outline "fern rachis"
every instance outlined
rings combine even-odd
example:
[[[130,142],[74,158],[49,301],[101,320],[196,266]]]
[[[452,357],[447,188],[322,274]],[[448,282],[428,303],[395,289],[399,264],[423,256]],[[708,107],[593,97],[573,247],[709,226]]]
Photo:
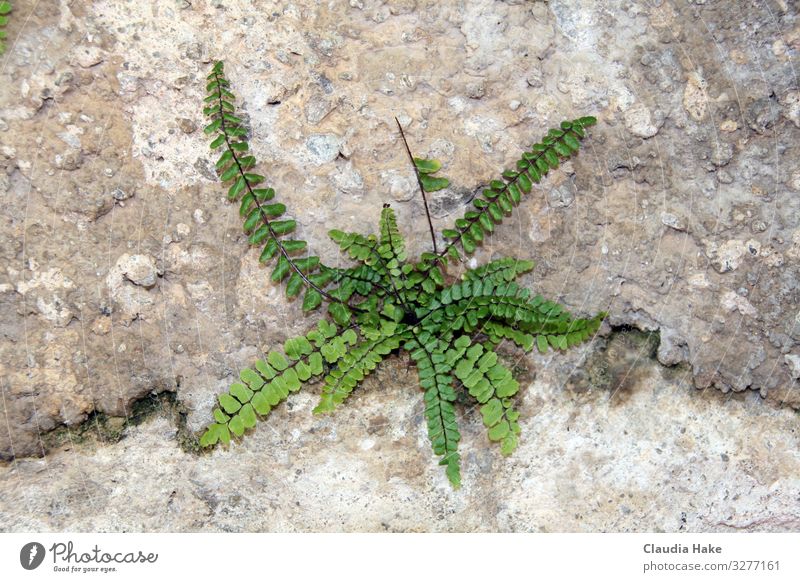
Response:
[[[238,202],[250,243],[261,247],[260,262],[273,262],[272,281],[285,284],[288,298],[303,295],[302,308],[309,312],[327,305],[328,316],[305,335],[286,340],[282,351],[272,351],[240,373],[240,380],[219,396],[213,421],[199,439],[207,447],[242,436],[291,393],[314,383],[322,383],[322,394],[314,413],[332,412],[388,355],[407,349],[417,369],[430,441],[452,485],[460,486],[459,434],[455,405],[460,390],[478,406],[490,440],[499,442],[502,455],[512,454],[520,439],[519,414],[513,405],[520,386],[498,356],[497,347],[506,339],[526,351],[564,350],[592,338],[606,314],[575,319],[565,308],[517,286],[516,279],[533,268],[533,262],[504,258],[467,271],[458,281],[446,281],[447,264],[473,252],[549,171],[578,150],[586,128],[596,122],[591,116],[563,123],[521,156],[514,171],[507,171],[471,202],[475,206],[441,233],[448,242],[443,250],[437,250],[432,225],[433,252],[423,253],[419,261],[410,260],[392,208],[384,205],[377,235],[330,231],[331,239],[357,264],[349,268],[330,268],[308,252],[306,241],[291,237],[297,222],[283,217],[287,207],[275,201],[275,190],[264,186],[266,178],[251,171],[257,162],[250,152],[243,121],[235,115],[234,97],[220,61],[215,64],[208,78],[205,114],[212,119],[204,131],[214,137],[210,147],[223,150],[216,165],[221,181],[229,183],[228,198]],[[402,136],[422,194],[447,186],[447,179],[434,176],[441,166],[434,160],[416,159]]]

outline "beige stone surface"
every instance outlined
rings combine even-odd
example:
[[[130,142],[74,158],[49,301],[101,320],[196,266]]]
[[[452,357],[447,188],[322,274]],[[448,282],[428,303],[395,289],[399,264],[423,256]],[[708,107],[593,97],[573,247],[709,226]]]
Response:
[[[731,396],[690,387],[680,374],[667,374],[626,337],[618,335],[602,348],[613,353],[591,364],[593,387],[579,381],[563,387],[559,379],[580,361],[578,356],[557,364],[553,358],[535,358],[539,374],[521,398],[523,439],[518,450],[508,460],[487,443],[477,410],[467,412],[462,426],[463,488],[454,492],[432,457],[424,426],[422,398],[404,361],[385,368],[332,417],[318,418],[310,414],[317,397],[300,392],[239,446],[198,457],[176,448],[176,426],[166,411],[127,431],[127,436],[115,445],[70,441],[43,459],[18,459],[0,474],[0,520],[4,530],[153,531],[587,531],[796,531],[800,525],[800,438],[797,413],[764,405],[755,393]],[[615,387],[602,379],[604,366]]]
[[[800,156],[796,64],[800,41],[797,8],[790,3],[513,1],[314,2],[61,0],[14,2],[7,53],[0,57],[0,364],[0,510],[4,529],[149,529],[494,529],[511,530],[797,528],[797,475],[800,331]],[[214,175],[200,111],[207,69],[223,57],[263,169],[313,249],[331,263],[338,259],[325,234],[329,228],[360,229],[376,221],[383,203],[391,202],[415,253],[427,248],[427,228],[394,123],[398,116],[416,153],[439,158],[452,185],[431,200],[437,228],[447,227],[471,197],[559,120],[594,113],[599,120],[580,155],[535,190],[477,256],[481,261],[497,253],[536,259],[538,268],[524,283],[582,313],[606,310],[613,328],[659,332],[655,360],[680,372],[668,378],[648,358],[648,376],[631,383],[621,371],[613,381],[632,386],[624,404],[606,405],[596,391],[610,382],[587,364],[604,357],[605,339],[577,355],[555,357],[545,374],[537,355],[520,359],[520,367],[538,373],[526,400],[525,445],[506,463],[481,436],[479,419],[465,416],[465,490],[454,494],[446,487],[425,441],[414,382],[393,374],[330,420],[310,417],[311,394],[301,396],[238,447],[198,458],[178,446],[207,422],[215,397],[258,352],[304,331],[312,323],[271,284]],[[154,394],[166,393],[181,414],[125,426]],[[65,451],[64,435],[84,434],[87,419],[124,438],[115,444],[84,438]],[[388,426],[370,437],[369,422],[384,417]],[[229,477],[252,497],[222,485]],[[634,369],[623,356],[611,369]],[[21,495],[38,509],[22,510]],[[263,514],[249,523],[250,506]]]

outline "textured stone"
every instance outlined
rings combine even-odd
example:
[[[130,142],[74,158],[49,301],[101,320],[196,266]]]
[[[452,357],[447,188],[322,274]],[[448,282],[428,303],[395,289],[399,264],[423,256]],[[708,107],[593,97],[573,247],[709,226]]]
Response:
[[[318,528],[485,529],[521,530],[680,529],[676,507],[686,506],[686,529],[796,529],[796,433],[796,416],[778,406],[800,407],[795,361],[800,335],[800,224],[800,139],[792,59],[797,15],[736,1],[733,11],[747,13],[749,27],[731,26],[731,3],[627,2],[439,2],[432,11],[421,3],[297,2],[267,12],[256,2],[177,3],[154,10],[150,3],[77,0],[15,7],[22,27],[0,75],[0,190],[4,195],[0,281],[0,371],[4,378],[0,458],[18,460],[4,468],[2,520],[10,528],[23,529],[42,514],[42,528],[151,527],[241,529],[245,509],[214,480],[233,469],[239,489],[265,482],[257,500],[264,529]],[[607,309],[614,325],[660,331],[663,343],[654,354],[678,376],[634,390],[622,406],[558,398],[571,370],[584,370],[585,360],[517,356],[539,374],[527,404],[526,447],[503,462],[466,413],[466,498],[446,489],[428,446],[403,374],[383,378],[387,398],[325,420],[308,418],[309,396],[283,409],[241,446],[200,458],[176,453],[171,424],[156,420],[117,445],[56,452],[51,465],[68,468],[69,479],[42,481],[48,470],[25,456],[42,454],[49,431],[73,430],[94,412],[125,418],[137,401],[155,392],[173,391],[191,433],[207,422],[215,396],[261,351],[310,326],[296,302],[287,302],[241,231],[237,209],[226,202],[202,126],[203,85],[211,60],[223,57],[262,172],[299,223],[298,231],[326,261],[346,263],[328,241],[328,229],[372,230],[383,203],[392,202],[413,256],[431,246],[419,196],[393,117],[400,118],[414,154],[439,158],[452,186],[429,197],[436,229],[447,228],[484,186],[560,119],[592,114],[599,120],[581,154],[534,189],[484,244],[473,264],[498,254],[536,259],[537,272],[523,283],[582,314]],[[38,513],[19,510],[18,478],[42,495],[25,498],[57,504]],[[171,490],[130,467],[162,459]],[[609,370],[639,369],[616,348]],[[322,485],[344,476],[335,505]],[[98,500],[94,510],[76,500],[81,487]],[[662,432],[680,424],[690,437]],[[560,437],[550,442],[537,426]],[[639,438],[622,438],[631,425]],[[576,438],[572,422],[587,429]],[[452,505],[472,510],[450,515]],[[92,470],[83,487],[76,478]]]
[[[660,363],[666,366],[673,366],[687,361],[689,356],[688,344],[684,338],[683,338],[673,330],[667,329],[662,329],[660,335],[660,341],[657,353],[657,358]]]
[[[730,312],[737,311],[742,315],[753,317],[757,316],[757,311],[749,301],[744,297],[742,297],[732,291],[728,291],[723,294],[721,301],[721,305],[725,310]]]
[[[784,110],[784,114],[796,127],[800,127],[800,91],[790,91],[781,100]]]
[[[698,122],[703,120],[706,114],[708,107],[708,96],[706,92],[706,80],[696,71],[689,72],[683,95],[683,106],[693,120]]]
[[[772,128],[779,118],[780,109],[777,103],[772,99],[768,97],[763,97],[752,102],[746,111],[746,119],[750,128],[760,134],[765,134]]]
[[[333,161],[338,156],[341,140],[339,136],[332,134],[316,134],[309,137],[306,141],[306,146],[311,155],[313,162],[319,165]]]
[[[329,99],[327,99],[320,95],[314,95],[305,106],[305,116],[309,124],[315,125],[320,123],[333,109],[333,105]]]
[[[671,228],[678,231],[686,231],[686,221],[672,213],[666,212],[661,213],[661,220],[662,224]]]
[[[157,272],[154,259],[146,255],[124,255],[118,259],[116,266],[125,278],[136,285],[144,287],[149,289],[155,285],[156,281]]]
[[[800,380],[800,355],[793,354],[784,356],[784,360],[789,367],[789,371],[791,376],[794,380]]]
[[[638,137],[645,138],[650,138],[657,134],[660,126],[654,119],[652,112],[643,103],[636,103],[629,109],[624,114],[625,125],[632,134]]]
[[[0,470],[0,515],[5,531],[58,530],[81,531],[508,531],[512,532],[593,531],[796,531],[800,524],[797,511],[800,488],[796,413],[765,406],[754,393],[726,397],[714,391],[700,391],[667,379],[625,341],[612,341],[615,363],[606,369],[611,381],[603,388],[562,389],[559,375],[573,363],[541,368],[540,378],[524,390],[522,401],[522,440],[515,454],[505,459],[486,439],[479,416],[472,412],[462,421],[463,487],[453,492],[433,458],[422,418],[423,398],[401,361],[366,383],[333,418],[311,415],[316,398],[306,393],[294,395],[269,418],[273,429],[257,430],[240,445],[198,457],[176,448],[180,434],[170,420],[169,409],[143,424],[127,428],[125,438],[115,446],[92,441],[65,446],[44,460],[22,459]]]
[[[706,247],[706,254],[711,261],[715,268],[720,273],[724,273],[735,270],[739,267],[748,249],[742,240],[729,240],[718,246],[715,242],[709,242]]]

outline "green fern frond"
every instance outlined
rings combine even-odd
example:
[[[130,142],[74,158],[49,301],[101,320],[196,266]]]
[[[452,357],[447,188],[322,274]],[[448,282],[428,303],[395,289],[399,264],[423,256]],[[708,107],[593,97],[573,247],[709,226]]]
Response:
[[[500,321],[526,334],[536,336],[536,345],[542,353],[549,347],[565,350],[590,338],[595,334],[606,315],[604,311],[589,319],[574,319],[562,306],[538,296],[528,300],[530,292],[513,282],[502,282],[497,285],[492,278],[476,281],[468,280],[445,288],[430,309],[419,314],[426,321],[422,324],[431,329],[441,325],[446,321],[450,329],[471,332],[481,329],[486,321]],[[520,342],[523,346],[528,343],[527,339],[520,337]]]
[[[411,302],[423,307],[428,306],[434,298],[437,291],[443,288],[445,280],[445,276],[443,271],[438,265],[428,262],[428,259],[423,258],[423,260],[414,265],[410,266],[408,275],[404,283],[405,289],[404,294]],[[430,257],[432,253],[424,253],[425,256]]]
[[[389,205],[385,205],[382,211],[380,222],[381,237],[377,252],[380,256],[386,273],[389,286],[393,289],[398,300],[405,305],[406,299],[403,292],[406,275],[411,270],[406,265],[407,256],[405,248],[405,241],[398,229],[394,212]]]
[[[346,354],[341,357],[337,367],[330,372],[325,378],[322,395],[319,403],[314,409],[314,413],[331,412],[348,397],[353,390],[366,376],[370,374],[387,355],[398,348],[409,333],[406,326],[383,320],[380,329],[363,329],[365,340],[357,344]]]
[[[330,230],[331,238],[355,264],[341,269],[328,266],[309,253],[306,242],[292,235],[297,225],[261,175],[252,173],[257,161],[249,152],[245,124],[236,114],[229,82],[224,76],[222,63],[215,64],[209,77],[206,113],[212,118],[206,132],[215,136],[211,147],[223,149],[217,165],[221,180],[229,183],[228,198],[240,201],[240,214],[251,243],[261,246],[261,262],[274,261],[271,280],[285,285],[288,298],[303,294],[303,310],[315,310],[327,299],[328,315],[308,334],[287,340],[282,351],[271,351],[218,398],[213,420],[199,440],[208,447],[242,436],[291,393],[313,383],[321,383],[321,396],[314,413],[333,412],[387,356],[404,348],[416,364],[430,442],[453,487],[461,486],[460,434],[455,409],[460,389],[478,404],[490,441],[499,442],[501,454],[508,455],[518,446],[521,429],[514,403],[520,384],[498,359],[497,348],[506,340],[526,351],[564,350],[593,337],[606,314],[575,319],[564,307],[518,285],[519,276],[532,270],[534,262],[504,257],[463,273],[455,282],[447,275],[448,258],[459,259],[458,245],[469,254],[546,172],[577,151],[586,126],[594,124],[594,117],[564,123],[526,153],[514,172],[507,172],[474,202],[475,208],[456,221],[456,228],[443,233],[450,244],[438,253],[430,219],[433,252],[423,252],[416,263],[410,259],[392,207],[384,205],[376,235]],[[426,193],[447,185],[447,180],[433,175],[442,167],[438,161],[414,158],[403,135],[427,211]]]
[[[516,162],[516,169],[503,172],[502,179],[493,180],[487,189],[473,199],[474,210],[467,211],[462,218],[456,219],[455,228],[442,230],[443,237],[451,242],[439,253],[439,257],[457,260],[461,257],[457,247],[459,244],[466,254],[472,254],[485,237],[492,233],[496,224],[500,224],[504,217],[511,215],[514,207],[521,203],[522,195],[530,192],[534,183],[539,183],[548,172],[559,167],[560,162],[574,155],[580,149],[580,141],[585,135],[585,128],[596,124],[596,117],[584,117],[571,121],[563,121],[560,128],[552,128],[541,142],[535,144]]]
[[[427,159],[414,157],[413,160],[420,182],[425,192],[434,192],[448,187],[450,183],[449,180],[443,177],[433,176],[433,174],[437,173],[441,167],[441,161],[434,159]]]
[[[387,285],[390,285],[388,261],[392,259],[391,248],[388,244],[384,243],[374,234],[364,235],[357,233],[345,232],[333,229],[329,233],[330,238],[339,246],[341,251],[346,252],[350,259],[362,262],[364,266],[368,267],[379,276],[381,281]]]
[[[0,1],[0,56],[5,52],[5,41],[7,38],[7,33],[4,29],[9,20],[9,15],[12,10],[11,2],[3,0],[5,1]]]
[[[425,416],[432,448],[435,454],[442,457],[440,464],[446,466],[445,473],[452,485],[456,488],[461,486],[460,456],[457,450],[461,436],[458,428],[454,404],[457,397],[453,384],[452,370],[453,362],[448,360],[445,353],[449,346],[447,341],[437,338],[426,332],[422,332],[406,343],[405,347],[417,366],[420,387],[424,390]]]
[[[384,277],[375,269],[369,265],[363,264],[357,266],[348,268],[330,268],[326,267],[331,273],[332,281],[340,284],[341,288],[346,289],[346,295],[351,296],[355,293],[363,297],[367,297],[374,293],[381,295],[386,295],[390,292],[384,285]]]
[[[405,249],[405,241],[400,232],[397,226],[396,218],[393,209],[387,205],[382,210],[380,221],[380,227],[381,237],[378,252],[387,263],[388,269],[395,269],[396,273],[390,273],[396,276],[400,276],[400,266],[406,261],[407,257]],[[393,260],[397,264],[388,264]]]
[[[511,372],[499,362],[497,354],[480,343],[471,343],[469,336],[461,336],[455,341],[452,349],[448,354],[448,361],[456,363],[454,373],[475,400],[481,405],[480,410],[490,441],[500,441],[502,454],[509,455],[516,449],[521,430],[518,422],[519,414],[513,407],[513,398],[518,392],[519,384],[513,377]]]
[[[292,392],[298,391],[304,383],[314,382],[325,372],[325,363],[329,366],[337,364],[347,354],[348,350],[358,339],[354,329],[340,330],[326,320],[321,320],[316,329],[303,336],[289,339],[285,342],[283,352],[270,351],[265,358],[256,361],[253,369],[249,368],[242,370],[239,382],[232,384],[228,392],[218,395],[219,406],[213,411],[215,422],[210,424],[200,439],[201,446],[212,446],[218,442],[229,443],[232,434],[240,438],[247,429],[253,428],[259,418],[263,418]]]
[[[291,298],[305,292],[302,307],[306,311],[317,309],[325,298],[339,305],[328,307],[337,322],[343,325],[349,321],[351,313],[326,287],[331,282],[331,275],[323,267],[318,256],[307,254],[307,241],[288,237],[296,228],[296,220],[285,217],[286,205],[274,201],[275,189],[266,186],[264,176],[252,170],[258,164],[247,142],[248,131],[242,119],[235,115],[235,96],[230,90],[230,84],[224,74],[224,66],[222,61],[215,63],[208,77],[205,113],[212,121],[204,129],[206,134],[214,136],[210,146],[212,150],[223,150],[215,166],[221,181],[229,183],[228,197],[231,201],[240,200],[240,214],[244,219],[243,228],[251,244],[263,247],[259,259],[265,263],[277,258],[271,278],[276,283],[285,282],[287,296]]]
[[[346,252],[352,260],[363,262],[365,265],[372,266],[384,275],[385,273],[384,263],[378,251],[379,241],[377,236],[373,234],[363,235],[359,233],[344,232],[339,230],[334,229],[329,232],[329,237],[339,246],[341,251]]]
[[[529,272],[534,269],[535,263],[531,261],[509,258],[502,258],[473,269],[467,270],[461,278],[465,281],[482,282],[491,281],[498,284],[504,281],[509,282],[514,280],[522,274]]]
[[[531,351],[534,345],[535,338],[532,334],[523,332],[509,325],[491,320],[489,320],[482,324],[480,331],[486,334],[488,338],[487,345],[496,346],[500,344],[503,340],[509,340],[527,352]]]

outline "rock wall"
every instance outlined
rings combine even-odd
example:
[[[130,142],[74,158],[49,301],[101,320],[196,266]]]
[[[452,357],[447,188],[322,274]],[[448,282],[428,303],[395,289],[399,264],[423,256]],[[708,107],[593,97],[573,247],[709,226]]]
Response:
[[[525,283],[581,312],[609,311],[612,326],[660,333],[656,360],[677,370],[668,380],[627,382],[633,394],[672,389],[676,402],[664,397],[628,411],[634,424],[687,416],[702,426],[731,412],[719,402],[737,402],[736,414],[754,414],[751,429],[797,445],[797,410],[800,406],[800,95],[796,73],[800,36],[797,6],[790,2],[629,2],[527,1],[274,2],[63,0],[44,3],[18,1],[9,28],[9,49],[0,62],[0,189],[5,209],[0,227],[0,369],[4,426],[0,431],[0,454],[9,487],[22,467],[15,459],[45,454],[53,429],[71,431],[95,415],[125,418],[143,396],[174,391],[189,433],[206,424],[215,396],[259,353],[308,328],[312,320],[283,297],[246,243],[236,210],[225,202],[201,126],[205,76],[213,60],[221,57],[254,134],[251,143],[271,183],[302,225],[302,234],[325,260],[337,261],[326,234],[330,227],[358,230],[377,221],[382,204],[391,201],[415,253],[427,248],[427,226],[393,119],[398,117],[416,154],[439,158],[452,186],[433,197],[436,227],[447,227],[475,191],[515,161],[524,147],[562,119],[594,113],[599,120],[581,154],[534,191],[480,253],[534,258],[539,264]],[[299,435],[277,445],[302,455],[331,438],[347,448],[347,432],[365,430],[364,405],[394,410],[385,417],[418,437],[421,396],[403,379],[402,388],[327,421],[271,418],[254,442],[266,447],[277,434]],[[553,415],[565,414],[583,389],[599,399],[610,397],[588,364],[603,342],[570,356],[528,356],[519,362],[550,382],[547,405]],[[548,459],[531,443],[507,467],[492,457],[480,466],[512,476],[516,464],[534,463],[545,472],[564,454],[581,456],[585,443],[571,438]],[[174,435],[155,420],[161,438],[103,447],[91,459],[97,468],[135,447],[165,447],[159,454],[176,462]],[[373,478],[402,479],[409,495],[421,495],[441,478],[422,441],[420,475],[405,481],[402,466]],[[797,456],[789,445],[776,468],[797,492]],[[560,505],[544,522],[544,529],[581,529]],[[247,444],[193,463],[227,463],[258,450]],[[620,428],[605,411],[604,436],[593,446],[603,451]],[[527,529],[533,522],[510,515],[493,523],[501,529]],[[592,520],[593,527],[613,528],[636,523],[635,510],[628,521]],[[314,468],[320,480],[336,461],[333,449]],[[77,452],[60,452],[63,464],[86,463]],[[753,471],[759,483],[771,483],[766,462]],[[336,422],[344,423],[337,436],[314,437],[320,423],[336,436]],[[377,521],[341,521],[349,527],[379,528]],[[478,522],[466,518],[445,527],[473,529]],[[602,455],[625,455],[625,445],[617,443]],[[347,487],[356,491],[366,474],[356,473]],[[468,496],[493,487],[488,476]],[[528,421],[526,439],[543,438]],[[684,387],[727,393],[721,399]],[[659,526],[669,530],[680,525],[671,516]],[[393,447],[379,458],[397,464]],[[410,439],[388,432],[390,443]],[[304,395],[295,406],[309,414]],[[476,455],[489,448],[477,439]]]

